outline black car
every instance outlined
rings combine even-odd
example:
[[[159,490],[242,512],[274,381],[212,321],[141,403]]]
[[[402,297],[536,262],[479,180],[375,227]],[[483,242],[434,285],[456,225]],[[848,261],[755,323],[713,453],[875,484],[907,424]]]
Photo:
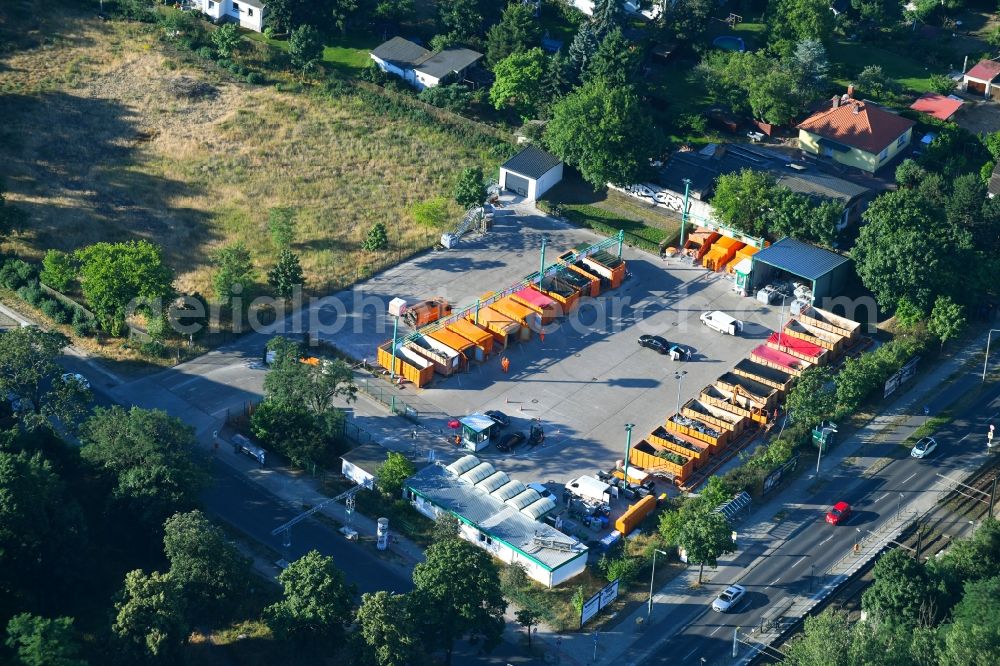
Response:
[[[507,452],[511,451],[526,440],[525,434],[518,432],[506,434],[501,441],[496,444],[497,449],[501,451]]]
[[[504,413],[498,410],[490,410],[483,413],[501,428],[507,428],[510,424],[510,417]]]
[[[649,335],[641,335],[638,340],[639,345],[646,348],[651,349],[661,354],[667,354],[669,350],[670,346],[667,340],[659,336]]]

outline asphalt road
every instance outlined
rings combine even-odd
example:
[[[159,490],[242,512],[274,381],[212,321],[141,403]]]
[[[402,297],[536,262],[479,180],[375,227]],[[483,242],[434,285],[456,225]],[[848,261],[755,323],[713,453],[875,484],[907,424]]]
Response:
[[[983,453],[987,424],[1000,414],[1000,387],[994,386],[955,416],[953,422],[935,434],[939,449],[926,460],[907,458],[893,461],[874,478],[860,478],[857,470],[838,470],[817,494],[818,509],[794,509],[782,523],[792,533],[779,548],[736,580],[711,582],[720,591],[736,581],[747,588],[747,593],[734,612],[723,614],[713,612],[708,605],[676,607],[655,620],[649,632],[661,638],[651,660],[647,664],[731,664],[734,630],[739,627],[746,631],[759,624],[763,614],[795,595],[806,595],[822,586],[822,574],[849,552],[866,530],[874,531],[939,481],[938,473],[955,477],[964,457]],[[829,506],[840,500],[849,501],[855,512],[846,525],[836,526],[825,523],[824,515]],[[739,657],[746,656],[748,648],[740,646]],[[931,413],[939,411],[932,402]]]

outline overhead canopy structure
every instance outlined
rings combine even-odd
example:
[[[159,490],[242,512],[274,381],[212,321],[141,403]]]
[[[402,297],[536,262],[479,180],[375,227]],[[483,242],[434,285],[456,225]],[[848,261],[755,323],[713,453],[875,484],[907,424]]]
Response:
[[[752,256],[752,293],[771,282],[787,276],[803,280],[810,285],[814,302],[821,302],[824,298],[836,296],[842,292],[852,275],[852,267],[848,258],[834,252],[790,238],[784,238],[773,245],[758,252]]]

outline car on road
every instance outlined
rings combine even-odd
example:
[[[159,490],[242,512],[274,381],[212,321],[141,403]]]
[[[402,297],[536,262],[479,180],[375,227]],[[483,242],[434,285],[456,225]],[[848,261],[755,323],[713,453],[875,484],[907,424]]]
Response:
[[[651,335],[643,335],[638,338],[638,344],[642,347],[651,349],[661,354],[667,354],[670,348],[670,345],[667,340],[659,336]]]
[[[488,417],[500,428],[507,428],[510,424],[510,417],[504,413],[498,410],[489,410],[483,413]]]
[[[513,432],[504,436],[503,439],[496,443],[496,448],[501,451],[506,452],[511,451],[526,440],[526,434],[519,432]]]
[[[727,612],[734,608],[745,595],[746,590],[743,586],[734,584],[726,588],[712,603],[712,610],[722,613]]]
[[[825,521],[833,525],[838,525],[846,522],[852,514],[852,508],[847,502],[841,501],[835,504],[826,514]]]
[[[937,444],[936,440],[931,437],[923,437],[915,444],[911,450],[911,457],[921,459],[926,457],[936,450]]]
[[[66,373],[61,376],[62,381],[65,383],[76,382],[83,390],[90,390],[90,383],[88,379],[81,374],[77,373]]]

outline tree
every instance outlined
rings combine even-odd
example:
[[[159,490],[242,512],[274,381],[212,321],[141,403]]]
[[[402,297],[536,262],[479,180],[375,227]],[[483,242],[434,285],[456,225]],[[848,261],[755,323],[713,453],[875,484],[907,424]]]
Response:
[[[590,23],[584,23],[578,30],[568,49],[568,55],[572,70],[573,78],[578,79],[582,77],[599,46],[599,41]]]
[[[480,167],[471,167],[463,170],[460,175],[455,189],[454,200],[465,209],[482,206],[486,199],[487,195],[483,172]]]
[[[217,28],[211,35],[211,40],[219,57],[225,59],[231,58],[240,48],[241,38],[237,25],[232,23],[228,23]]]
[[[903,4],[892,0],[851,0],[851,6],[857,11],[862,19],[873,23],[884,29],[891,29],[901,22],[903,17]]]
[[[851,626],[844,614],[830,610],[826,610],[818,615],[805,617],[802,635],[787,645],[787,661],[794,666],[850,666],[849,656],[852,642],[852,633]]]
[[[294,209],[288,208],[273,208],[269,210],[268,219],[268,228],[272,242],[278,250],[290,248],[295,236],[295,213]]]
[[[250,561],[239,552],[218,527],[213,525],[198,509],[187,513],[177,513],[170,517],[164,525],[164,551],[170,564],[169,576],[179,588],[193,617],[200,619],[219,619],[227,616],[227,611],[231,610],[245,587],[245,582],[250,574]]]
[[[522,118],[531,118],[535,117],[544,101],[543,86],[544,75],[546,70],[547,58],[539,47],[530,50],[512,54],[500,61],[494,66],[495,80],[490,90],[490,101],[498,111],[507,106],[513,107]]]
[[[449,0],[451,1],[438,3],[438,15],[440,23],[451,33],[456,36],[457,41],[466,41],[471,37],[480,33],[484,19],[477,0]]]
[[[467,87],[459,83],[450,83],[426,88],[418,94],[418,98],[426,103],[461,114],[465,113],[471,108],[473,101],[472,94]]]
[[[873,571],[874,581],[862,596],[862,608],[878,622],[896,622],[905,627],[924,626],[934,626],[938,613],[938,596],[934,582],[923,565],[902,549],[894,549],[883,554],[876,563]]]
[[[61,333],[31,326],[10,329],[0,337],[0,394],[9,398],[14,395],[24,405],[29,405],[34,415],[56,416],[68,426],[73,425],[82,414],[91,393],[78,382],[67,382],[62,379],[64,369],[56,362],[69,343],[69,339]]]
[[[803,423],[811,428],[834,415],[836,411],[836,392],[832,380],[832,373],[827,367],[815,366],[804,370],[787,397],[785,407],[796,423]]]
[[[446,540],[460,537],[460,522],[457,517],[450,513],[442,513],[437,516],[432,529],[431,541],[435,543]]]
[[[163,261],[160,248],[144,240],[121,243],[99,243],[77,251],[75,255],[81,266],[80,273],[83,294],[102,327],[113,335],[119,335],[123,332],[130,309],[142,304],[166,300],[172,293],[173,272]]]
[[[884,72],[883,68],[879,65],[869,65],[862,69],[857,78],[857,83],[860,89],[868,96],[877,100],[884,100],[898,91],[898,84]]]
[[[336,28],[341,31],[342,35],[346,35],[348,23],[350,19],[357,11],[359,7],[359,0],[327,0],[326,4],[329,8],[331,21]]]
[[[396,452],[389,452],[385,462],[380,465],[376,473],[375,483],[380,492],[389,497],[399,497],[405,481],[416,473],[416,468],[403,454]]]
[[[475,642],[482,640],[487,651],[491,649],[500,641],[504,625],[504,614],[507,604],[502,595],[498,573],[488,553],[461,539],[448,539],[432,544],[426,551],[425,561],[416,565],[413,574],[414,588],[410,598],[418,612],[413,615],[421,625],[424,645],[431,649],[443,648],[446,653],[446,663],[450,665],[454,641],[464,636]]]
[[[718,177],[711,204],[715,213],[723,223],[736,229],[758,237],[764,236],[766,231],[765,220],[771,206],[771,195],[776,185],[775,178],[766,172],[747,169],[743,169],[737,173],[723,174]]]
[[[487,42],[486,57],[488,63],[495,64],[513,54],[526,51],[539,44],[542,36],[541,26],[534,14],[534,8],[529,4],[517,2],[507,5],[502,14],[501,21],[491,27],[487,34]]]
[[[949,296],[938,296],[931,311],[930,320],[928,324],[928,330],[940,339],[942,348],[947,341],[956,338],[966,325],[966,320],[963,306],[956,304]]]
[[[120,640],[127,651],[141,659],[165,659],[176,654],[187,633],[187,628],[184,618],[184,606],[183,599],[177,586],[168,574],[154,572],[148,575],[140,569],[126,573],[124,588],[115,604],[115,617],[111,631]]]
[[[561,50],[549,58],[541,89],[541,96],[543,100],[543,105],[546,111],[557,101],[572,89],[574,74],[572,70],[572,64]]]
[[[1000,614],[996,607],[997,596],[1000,592],[1000,576],[967,584],[962,601],[954,609],[952,622],[942,627],[940,631],[944,637],[944,651],[940,655],[940,663],[944,666],[964,666],[972,664],[990,664],[1000,662]]]
[[[86,666],[87,662],[79,657],[80,647],[73,630],[73,618],[63,617],[53,619],[36,616],[28,613],[22,613],[11,618],[7,625],[7,634],[6,645],[16,653],[16,666]]]
[[[79,567],[75,558],[85,545],[83,522],[79,507],[72,497],[68,496],[63,482],[55,472],[52,463],[39,452],[9,451],[0,447],[0,561],[0,612],[5,617],[16,609],[39,606],[44,599],[61,593],[60,586],[79,577]],[[37,441],[37,434],[30,437]]]
[[[853,412],[872,391],[885,381],[884,370],[875,355],[870,353],[864,353],[859,356],[846,359],[842,368],[834,378],[838,405],[841,412]]]
[[[679,41],[690,43],[698,42],[707,33],[711,26],[713,13],[718,5],[714,0],[677,0],[671,3],[666,3],[666,9],[662,19],[663,23],[675,37]]]
[[[279,637],[294,637],[309,641],[336,643],[342,639],[345,627],[351,622],[354,588],[345,584],[343,574],[336,566],[332,558],[312,550],[291,564],[278,576],[283,589],[282,600],[266,608],[264,614],[270,627]]]
[[[364,594],[355,619],[362,642],[362,652],[367,657],[364,662],[380,666],[410,666],[420,661],[421,653],[420,647],[415,635],[415,624],[410,614],[410,606],[406,596],[385,591],[379,591],[372,594]]]
[[[577,168],[585,179],[597,189],[608,183],[623,185],[636,182],[641,172],[641,166],[649,155],[657,153],[660,142],[645,108],[634,91],[627,87],[610,87],[602,79],[588,82],[555,104],[552,110],[552,119],[547,126],[545,139],[550,149],[563,160]]]
[[[299,409],[304,408],[316,414],[321,414],[334,409],[331,401],[335,398],[342,398],[349,402],[355,399],[357,388],[353,381],[353,373],[350,367],[340,359],[324,360],[318,364],[302,363],[297,358],[279,357],[272,363],[264,381],[264,390],[267,398],[287,407]]]
[[[826,0],[778,0],[768,5],[770,16],[768,23],[770,41],[781,49],[781,42],[792,44],[805,40],[818,40],[826,43],[833,35],[834,18]]]
[[[284,298],[290,298],[297,287],[301,288],[304,283],[303,271],[300,264],[299,257],[290,250],[286,248],[280,252],[276,265],[268,272],[268,282],[274,289],[276,294]]]
[[[383,222],[379,221],[373,224],[369,231],[365,240],[362,245],[363,250],[370,252],[378,252],[387,249],[389,242],[386,226]]]
[[[688,562],[699,564],[699,585],[702,581],[704,565],[716,566],[717,558],[721,555],[735,551],[735,544],[732,539],[731,528],[723,515],[719,513],[703,511],[694,514],[681,525],[677,533],[677,545],[684,549],[687,553]]]
[[[928,79],[928,83],[931,90],[932,91],[942,95],[949,95],[953,93],[957,87],[957,83],[949,77],[941,74],[932,74]]]
[[[112,488],[111,499],[125,511],[141,520],[146,526],[159,528],[169,516],[178,511],[189,510],[197,505],[200,492],[208,480],[204,467],[194,461],[192,454],[197,444],[193,430],[177,418],[159,410],[147,410],[134,407],[128,410],[116,405],[109,408],[97,408],[94,413],[83,425],[80,436],[82,444],[81,454],[84,460],[109,479]]]
[[[0,238],[4,238],[13,232],[19,231],[24,227],[27,217],[22,209],[7,202],[5,194],[6,190],[4,180],[0,177]]]
[[[43,269],[40,276],[41,281],[45,284],[58,291],[66,291],[76,277],[76,266],[71,255],[57,250],[49,250],[43,260]]]
[[[904,297],[898,302],[894,316],[898,325],[905,329],[912,329],[924,318],[926,313]]]
[[[520,609],[515,612],[515,618],[519,625],[526,628],[529,651],[531,647],[532,635],[532,627],[537,625],[541,619],[541,615],[538,611],[528,608]]]
[[[314,71],[322,60],[324,48],[321,37],[317,29],[310,25],[301,25],[293,30],[288,41],[288,51],[293,65],[304,72]]]
[[[380,20],[399,23],[398,22],[412,15],[414,8],[414,4],[413,0],[377,0],[373,13],[374,17]]]
[[[625,36],[620,28],[614,28],[604,37],[588,64],[583,78],[600,78],[615,86],[621,86],[631,83],[639,67],[641,54]]]
[[[591,21],[598,39],[602,39],[613,30],[622,26],[625,21],[625,14],[622,1],[614,0],[594,0]]]
[[[829,61],[826,49],[821,41],[814,39],[799,41],[786,65],[796,82],[796,92],[803,98],[808,99],[817,98],[826,84],[827,76],[829,70]]]
[[[900,163],[895,172],[895,179],[897,184],[902,188],[911,189],[917,186],[927,175],[927,171],[911,158],[907,158]]]
[[[294,17],[296,12],[302,3],[302,0],[271,0],[267,5],[267,12],[265,16],[265,26],[274,32],[281,33],[290,31],[295,25]]]
[[[251,253],[242,241],[237,241],[216,251],[213,256],[213,261],[216,269],[212,279],[217,301],[225,303],[233,296],[242,296],[249,300],[255,280],[255,274]]]
[[[952,183],[952,191],[945,204],[946,219],[951,226],[970,230],[974,230],[981,222],[984,212],[984,203],[988,198],[986,185],[979,178],[976,174],[968,173],[956,177]]]
[[[309,412],[300,405],[290,405],[270,399],[266,399],[255,407],[250,422],[251,432],[265,447],[286,456],[295,465],[305,468],[312,466],[322,459],[327,447],[325,433],[316,415]]]

